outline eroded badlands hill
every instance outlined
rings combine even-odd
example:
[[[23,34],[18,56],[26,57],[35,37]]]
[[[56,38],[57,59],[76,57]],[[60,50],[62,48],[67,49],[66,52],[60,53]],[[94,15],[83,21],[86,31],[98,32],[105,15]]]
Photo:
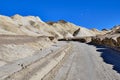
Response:
[[[63,20],[60,20],[56,22],[51,22],[53,21],[46,22],[42,21],[39,17],[29,16],[24,16],[16,15],[11,17],[0,15],[0,80],[54,80],[63,80],[61,79],[68,80],[79,80],[77,79],[87,80],[91,79],[92,80],[107,80],[114,79],[119,80],[120,78],[119,74],[116,71],[120,70],[119,59],[120,59],[119,52],[115,51],[110,48],[97,48],[97,46],[92,46],[88,44],[84,44],[79,42],[78,41],[85,42],[89,42],[90,41],[93,43],[97,44],[110,46],[116,49],[120,49],[120,26],[117,26],[110,30],[103,29],[103,31],[100,31],[96,29],[92,29],[90,30],[88,29]],[[75,41],[76,39],[77,41],[78,42],[61,42],[57,40],[62,40],[62,39]],[[110,61],[111,65],[106,64],[105,61],[107,59],[106,63]],[[103,51],[103,49],[105,50],[107,51]],[[115,69],[117,66],[117,70]],[[106,57],[102,57],[105,56],[106,54]],[[94,74],[89,74],[92,73]]]
[[[56,43],[56,42],[58,38],[75,37],[73,36],[78,37],[91,36],[102,35],[106,33],[106,32],[99,31],[94,29],[92,30],[90,30],[80,26],[78,26],[69,22],[67,22],[63,20],[61,20],[57,22],[43,22],[39,17],[31,16],[21,16],[17,14],[11,17],[0,15],[0,66],[1,66],[12,61],[20,59],[26,57],[31,56],[35,54],[39,51],[40,51],[45,48],[47,48]]]
[[[75,36],[96,36],[94,35],[103,33],[104,35],[104,32],[97,31],[91,30],[89,30],[80,26],[75,25],[69,22],[67,22],[63,20],[61,20],[57,22],[47,22],[47,23],[42,21],[39,17],[29,16],[23,16],[25,17],[18,15],[16,15],[11,17],[0,15],[0,34],[7,34],[22,35],[38,36],[53,36],[57,38],[69,37],[73,37],[74,32],[80,28],[80,29],[77,35]]]

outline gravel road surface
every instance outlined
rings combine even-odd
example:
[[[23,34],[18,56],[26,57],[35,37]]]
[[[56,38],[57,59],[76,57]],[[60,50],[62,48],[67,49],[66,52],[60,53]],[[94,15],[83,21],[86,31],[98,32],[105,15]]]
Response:
[[[76,42],[72,42],[74,46],[72,51],[69,56],[59,69],[54,72],[54,74],[50,73],[45,77],[44,78],[43,80],[120,80],[120,74],[118,73],[120,69],[120,56],[119,54],[120,52],[118,52],[108,48],[100,46],[95,46],[82,43]]]

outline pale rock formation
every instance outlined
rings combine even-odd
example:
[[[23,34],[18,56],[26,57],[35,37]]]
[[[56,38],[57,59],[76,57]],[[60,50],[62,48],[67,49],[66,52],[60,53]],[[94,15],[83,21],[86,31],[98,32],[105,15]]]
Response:
[[[57,38],[72,37],[73,37],[73,33],[78,29],[80,28],[79,34],[75,36],[78,36],[76,37],[91,36],[95,36],[96,34],[96,32],[89,30],[80,26],[75,25],[69,22],[67,22],[63,20],[61,20],[57,22],[50,22],[46,23],[42,21],[39,17],[35,16],[37,17],[31,16],[21,16],[17,14],[18,15],[11,16],[13,17],[3,16],[1,14],[0,19],[0,30],[1,28],[0,33],[4,32],[2,33],[5,34],[11,32],[13,34],[20,35],[24,35],[39,36],[53,36]]]
[[[0,66],[2,66],[6,64],[15,60],[16,60],[30,56],[31,56],[38,53],[38,51],[41,51],[42,49],[50,47],[52,44],[56,43],[56,40],[60,38],[72,37],[80,37],[91,36],[95,36],[97,35],[95,31],[92,31],[88,29],[84,28],[80,26],[78,26],[69,22],[67,22],[63,20],[61,20],[57,22],[46,22],[42,21],[39,17],[31,16],[22,16],[17,14],[11,17],[0,15]],[[75,33],[75,35],[76,36],[72,35]],[[77,33],[76,34],[75,31],[77,31]],[[80,29],[79,31],[76,30]],[[51,39],[49,38],[50,36],[51,38]],[[43,38],[40,37],[42,36]],[[50,40],[53,39],[55,40]]]

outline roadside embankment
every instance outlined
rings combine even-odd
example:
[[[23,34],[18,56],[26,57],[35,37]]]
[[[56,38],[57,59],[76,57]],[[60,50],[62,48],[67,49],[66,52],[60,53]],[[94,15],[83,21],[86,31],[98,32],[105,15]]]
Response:
[[[41,51],[46,48],[50,47],[51,45],[55,44],[56,41],[55,41],[54,37],[48,36],[41,36],[35,37],[35,36],[19,35],[0,35],[0,67],[6,64],[11,63],[16,60],[17,60],[27,57],[34,56],[32,55],[37,54],[37,52]]]
[[[110,36],[103,36],[93,37],[91,41],[92,44],[102,45],[113,48],[113,49],[120,50],[120,36],[118,35],[112,35]]]
[[[64,57],[71,49],[72,47],[72,45],[65,42],[64,43],[58,42],[59,43],[55,43],[57,44],[52,46],[51,47],[46,49],[41,52],[40,52],[37,54],[30,57],[25,58],[21,59],[9,64],[5,65],[1,67],[0,68],[0,80],[24,80],[24,79],[26,80],[26,77],[28,80],[31,76],[32,75],[39,70],[40,71],[39,74],[40,72],[39,80],[40,80],[55,67]],[[33,78],[35,78],[34,75]]]

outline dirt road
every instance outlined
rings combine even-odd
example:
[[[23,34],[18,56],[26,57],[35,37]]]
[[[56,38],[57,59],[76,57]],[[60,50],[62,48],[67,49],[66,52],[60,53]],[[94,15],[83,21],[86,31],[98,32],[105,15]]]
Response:
[[[120,57],[119,52],[115,51],[111,49],[100,46],[95,46],[82,43],[74,42],[72,42],[74,46],[74,47],[71,53],[70,52],[70,56],[67,59],[62,65],[62,67],[57,70],[55,71],[57,72],[51,73],[49,73],[46,77],[45,76],[43,80],[120,80],[120,74],[118,73],[120,69]]]
[[[118,52],[109,48],[108,48],[101,46],[96,46],[83,43],[75,42],[71,42],[73,46],[70,53],[69,53],[60,61],[58,65],[53,68],[50,72],[41,79],[40,78],[41,69],[40,71],[39,68],[34,68],[38,70],[34,71],[31,71],[29,73],[29,67],[25,69],[24,69],[23,73],[19,72],[6,80],[120,80],[120,52]],[[19,79],[22,75],[23,78]],[[30,65],[32,66],[36,67],[34,65]],[[32,68],[30,66],[30,71]],[[60,44],[62,45],[62,41]],[[48,62],[50,62],[49,59]],[[38,63],[35,64],[38,65]],[[50,67],[52,65],[51,63]],[[29,78],[26,77],[30,76],[29,77]],[[33,74],[30,74],[31,73]]]

